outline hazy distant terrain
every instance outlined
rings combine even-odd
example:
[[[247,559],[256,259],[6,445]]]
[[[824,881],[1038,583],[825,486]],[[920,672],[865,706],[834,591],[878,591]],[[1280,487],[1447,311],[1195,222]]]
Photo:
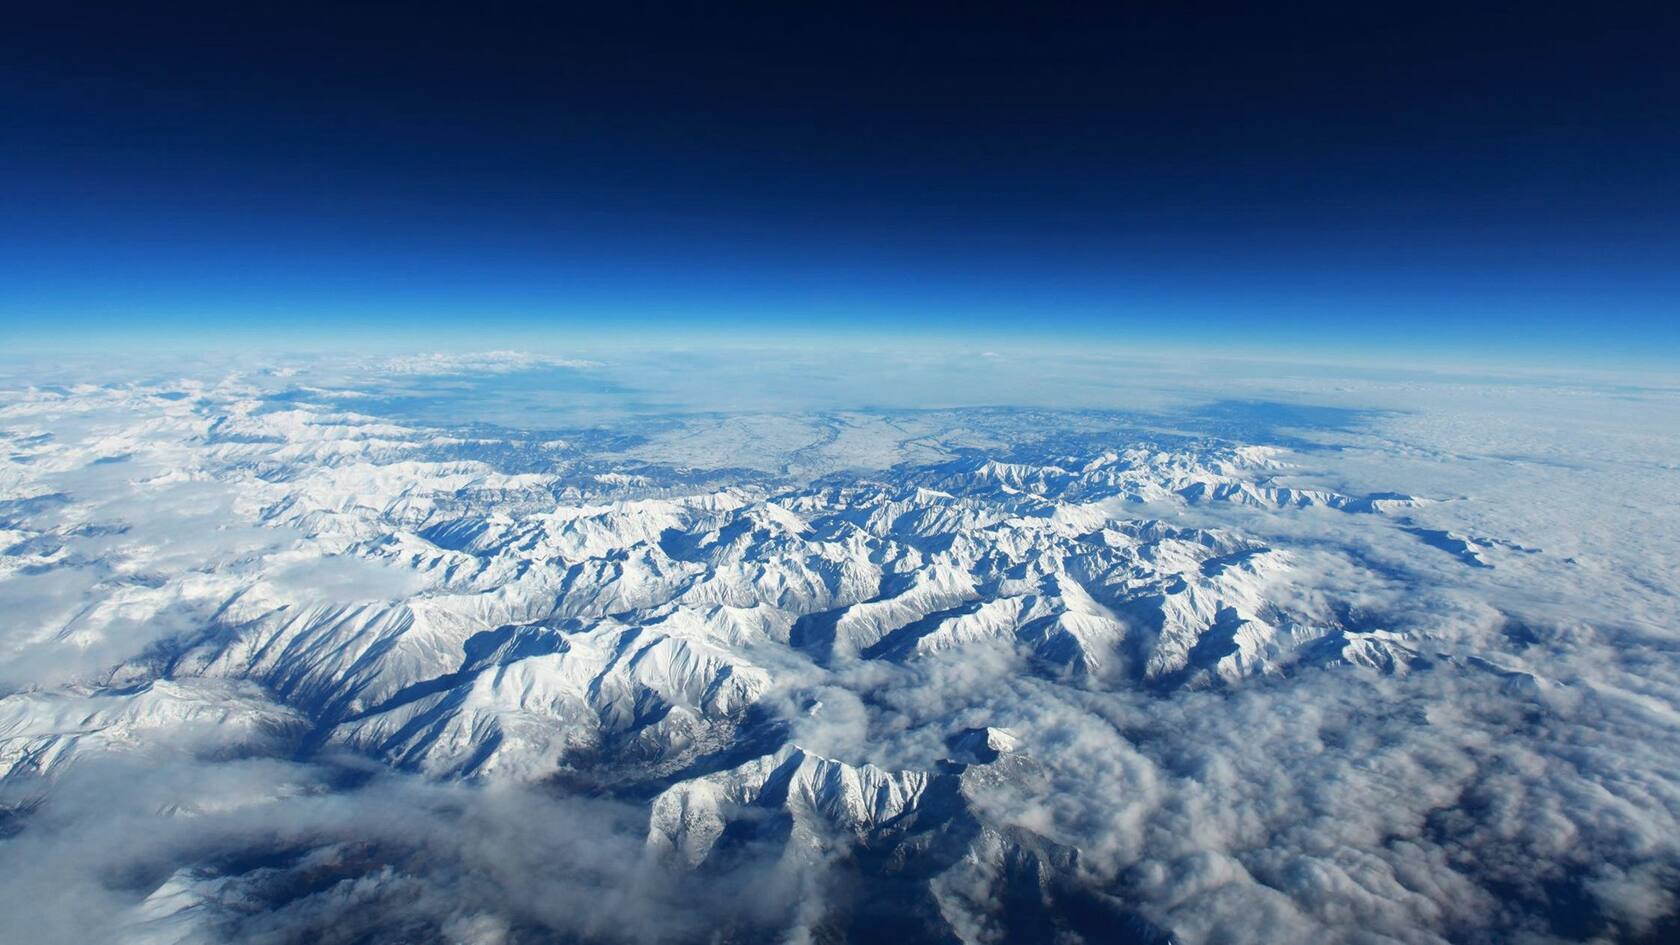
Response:
[[[1251,366],[1216,372],[1169,364],[971,353],[782,362],[776,370],[697,353],[559,358],[504,353],[157,365],[10,364],[0,376],[0,940],[48,942],[1326,941],[1461,942],[1656,940],[1671,932],[1680,876],[1680,395],[1674,388]]]

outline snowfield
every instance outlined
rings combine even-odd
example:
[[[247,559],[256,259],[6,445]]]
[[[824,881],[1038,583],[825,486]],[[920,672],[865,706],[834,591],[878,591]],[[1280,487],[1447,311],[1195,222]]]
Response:
[[[214,379],[13,386],[0,393],[0,806],[0,938],[23,941],[758,941],[1423,942],[1626,940],[1665,934],[1680,886],[1680,654],[1676,441],[1574,415],[1366,414],[1317,433],[1233,424],[1226,412],[1174,418],[1052,408],[707,413],[561,430],[438,423],[353,407],[355,389],[232,372]],[[603,370],[599,361],[496,354],[386,359],[365,368],[389,378]],[[1538,451],[1548,424],[1581,436]]]

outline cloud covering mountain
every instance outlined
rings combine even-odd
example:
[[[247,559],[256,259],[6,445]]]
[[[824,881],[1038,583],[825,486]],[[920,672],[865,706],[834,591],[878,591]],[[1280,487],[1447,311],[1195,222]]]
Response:
[[[1433,378],[1259,377],[1093,387],[1100,366],[1074,358],[1060,369],[1084,390],[1061,402],[989,407],[962,393],[913,407],[836,396],[830,409],[765,409],[779,380],[740,409],[654,410],[693,379],[655,390],[620,361],[499,352],[65,377],[13,372],[0,401],[0,939],[52,942],[534,941],[1292,941],[1405,942],[1638,940],[1671,931],[1680,871],[1680,697],[1676,401],[1672,390]],[[597,422],[470,422],[475,405],[554,393],[622,404]],[[1004,393],[1058,372],[1042,363],[989,366]]]

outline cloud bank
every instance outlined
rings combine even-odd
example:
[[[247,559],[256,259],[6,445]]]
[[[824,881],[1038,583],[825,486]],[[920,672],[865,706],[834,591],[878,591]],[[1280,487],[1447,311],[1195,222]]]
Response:
[[[1335,409],[1154,404],[1146,411],[943,409],[661,417],[616,430],[484,430],[345,410],[344,390],[311,393],[240,375],[9,389],[0,410],[0,876],[0,939],[51,942],[533,941],[1020,940],[1459,942],[1654,941],[1672,929],[1680,871],[1680,609],[1676,600],[1678,456],[1656,428],[1677,415],[1673,394],[1535,385],[1454,388],[1371,381],[1337,393],[1296,381],[1291,396]],[[420,359],[403,372],[484,374],[478,361]]]

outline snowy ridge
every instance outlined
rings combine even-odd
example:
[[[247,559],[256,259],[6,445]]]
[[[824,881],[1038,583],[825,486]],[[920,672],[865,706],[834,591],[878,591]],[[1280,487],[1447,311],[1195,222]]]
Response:
[[[1297,798],[1317,774],[1284,785],[1240,759],[1245,735],[1220,727],[1224,714],[1247,711],[1257,736],[1336,761],[1325,779],[1364,785],[1418,845],[1457,795],[1388,785],[1393,770],[1463,772],[1476,766],[1433,746],[1433,713],[1404,694],[1446,692],[1438,711],[1521,721],[1579,707],[1669,717],[1628,687],[1595,686],[1521,653],[1550,639],[1488,607],[1449,623],[1395,608],[1409,578],[1325,537],[1349,528],[1418,553],[1423,573],[1498,577],[1546,554],[1406,493],[1342,493],[1314,484],[1277,448],[1216,440],[1056,432],[1024,440],[1022,418],[1000,417],[989,448],[922,434],[867,452],[891,462],[802,475],[796,447],[778,471],[710,469],[610,455],[624,444],[596,431],[442,430],[256,394],[232,381],[177,390],[116,386],[34,391],[0,408],[0,579],[20,588],[0,691],[0,828],[27,815],[94,760],[258,758],[356,763],[414,783],[501,798],[504,790],[612,803],[634,847],[614,854],[700,881],[766,862],[819,887],[830,871],[849,871],[857,896],[737,929],[733,940],[846,937],[834,923],[908,915],[931,940],[993,942],[1059,930],[1145,942],[1217,940],[1232,929],[1197,926],[1204,904],[1225,895],[1274,904],[1277,927],[1324,931],[1379,913],[1397,941],[1418,906],[1403,869],[1355,864],[1343,847],[1314,851],[1311,868],[1268,862],[1265,846],[1294,816],[1255,813],[1266,791]],[[287,896],[296,870],[376,882],[355,871],[403,844],[359,848],[290,837],[285,862],[224,883],[214,870],[155,875],[131,914],[133,938],[211,942],[245,896]],[[1222,825],[1235,841],[1148,826],[1166,860],[1141,867],[1132,803],[1159,816]],[[265,804],[363,782],[336,769],[308,790],[270,784],[261,770],[231,796]],[[1308,916],[1277,905],[1280,890],[1320,880],[1355,907]],[[1370,692],[1363,715],[1292,704],[1291,691]],[[1246,808],[1224,808],[1206,788],[1251,789]],[[1420,736],[1426,761],[1386,756],[1392,746]],[[1152,903],[1146,913],[1096,889],[1123,889]],[[743,429],[806,429],[795,422],[756,417]],[[1485,903],[1460,890],[1455,921]],[[167,807],[169,818],[209,809],[203,800]],[[983,432],[990,413],[961,418]]]
[[[1405,496],[1355,497],[1269,485],[1286,468],[1273,450],[1242,445],[1173,450],[1140,447],[1005,461],[977,454],[875,476],[786,488],[758,484],[653,498],[592,501],[563,473],[505,473],[486,460],[417,458],[441,447],[428,433],[364,416],[236,401],[215,417],[172,401],[104,389],[87,395],[142,403],[157,415],[136,433],[100,435],[74,448],[49,438],[28,446],[30,466],[9,465],[11,501],[33,503],[11,518],[7,566],[54,567],[53,530],[88,528],[76,506],[29,487],[27,471],[123,452],[142,490],[182,481],[227,484],[233,509],[286,542],[234,568],[109,589],[103,601],[52,632],[92,634],[119,614],[153,613],[189,594],[200,602],[207,621],[123,674],[255,681],[310,719],[325,739],[439,776],[540,778],[632,750],[654,770],[670,770],[725,741],[759,701],[779,688],[774,666],[801,663],[831,670],[851,661],[912,661],[980,645],[1019,648],[1051,674],[1176,686],[1226,684],[1280,668],[1302,646],[1338,628],[1271,603],[1267,586],[1289,575],[1289,554],[1227,532],[1178,528],[1124,514],[1129,503],[1177,499],[1377,512],[1414,501]],[[288,575],[377,572],[389,599],[331,602]],[[1367,667],[1400,666],[1362,639],[1347,658]],[[168,455],[169,475],[143,473],[147,451]],[[651,477],[607,476],[610,489]]]

